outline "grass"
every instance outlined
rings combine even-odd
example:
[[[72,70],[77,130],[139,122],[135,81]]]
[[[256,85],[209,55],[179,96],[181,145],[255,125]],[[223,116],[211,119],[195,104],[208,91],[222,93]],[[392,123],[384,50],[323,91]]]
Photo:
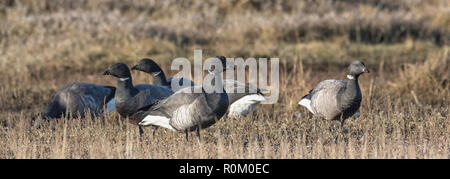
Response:
[[[446,1],[386,1],[382,0],[360,1],[255,1],[251,0],[202,2],[198,1],[130,1],[124,2],[116,0],[90,1],[56,1],[7,0],[0,3],[0,158],[450,158],[450,135],[449,105],[450,101],[449,64],[450,15]],[[211,127],[202,131],[201,147],[191,133],[192,140],[185,142],[184,134],[161,129],[152,137],[152,128],[146,128],[144,138],[139,138],[137,127],[127,122],[114,113],[104,118],[89,119],[76,119],[68,118],[52,121],[39,129],[31,128],[31,117],[44,109],[57,89],[70,82],[81,81],[102,84],[115,85],[115,80],[100,75],[108,66],[119,61],[132,65],[145,56],[152,58],[160,64],[165,72],[172,76],[177,72],[170,70],[170,61],[178,56],[193,59],[193,49],[203,49],[203,57],[222,55],[233,57],[280,57],[280,97],[278,103],[271,105],[262,105],[251,115],[240,119],[224,118]],[[359,78],[363,96],[360,117],[348,119],[342,130],[336,121],[319,120],[315,132],[311,114],[297,104],[300,98],[319,82],[328,79],[345,79],[345,70],[348,63],[356,59],[363,60],[372,72]],[[142,73],[133,72],[134,83],[151,83],[151,77]],[[294,117],[299,112],[303,114],[303,118]]]

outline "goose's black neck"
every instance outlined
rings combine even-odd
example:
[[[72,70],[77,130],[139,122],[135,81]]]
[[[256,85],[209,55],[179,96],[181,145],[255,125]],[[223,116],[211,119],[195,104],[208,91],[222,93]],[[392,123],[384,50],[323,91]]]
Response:
[[[127,100],[125,99],[130,98],[139,92],[138,91],[133,85],[131,76],[126,78],[121,78],[118,80],[116,92],[116,100],[120,101]]]
[[[215,89],[214,93],[225,93],[224,86],[223,82],[222,75],[221,73],[214,73],[216,74],[211,74],[209,75],[213,75],[213,76],[210,82],[209,82],[205,84],[204,85],[210,88],[215,87]],[[222,91],[217,91],[217,90],[221,90]]]
[[[358,80],[359,76],[353,76],[353,78],[348,80],[346,87],[346,89],[344,95],[350,97],[351,97],[358,93],[357,92],[359,88]]]
[[[229,103],[227,92],[226,94],[223,84],[222,75],[221,73],[216,73],[213,78],[210,82],[211,84],[207,83],[203,85],[213,85],[216,87],[213,92],[209,92],[209,93],[204,91],[205,95],[205,96],[210,107],[214,108],[219,111],[214,111],[218,114],[218,117],[223,115],[223,109],[225,112],[228,107]],[[219,91],[216,90],[221,90]]]
[[[45,110],[43,114],[41,114],[42,119],[52,120],[53,119],[62,117],[63,114],[66,110],[66,108],[59,103],[58,99],[54,99]]]
[[[341,108],[346,108],[355,104],[352,103],[360,101],[362,97],[359,86],[358,81],[359,74],[358,76],[357,76],[349,76],[348,79],[345,89],[343,91],[342,90],[338,96],[338,100],[339,106],[343,107]]]
[[[155,85],[162,86],[160,85],[165,86],[169,86],[170,84],[167,80],[165,75],[163,71],[162,70],[157,74],[152,76],[154,76],[153,84]]]

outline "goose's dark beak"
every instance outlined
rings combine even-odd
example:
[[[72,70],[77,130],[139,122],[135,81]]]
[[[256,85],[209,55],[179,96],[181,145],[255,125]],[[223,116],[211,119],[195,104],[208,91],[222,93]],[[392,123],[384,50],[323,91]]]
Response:
[[[137,65],[136,65],[132,67],[131,70],[138,70],[138,69]]]
[[[367,73],[371,73],[370,72],[367,68],[364,68],[363,72]]]
[[[111,75],[110,71],[108,70],[110,69],[106,70],[103,74],[104,75]]]

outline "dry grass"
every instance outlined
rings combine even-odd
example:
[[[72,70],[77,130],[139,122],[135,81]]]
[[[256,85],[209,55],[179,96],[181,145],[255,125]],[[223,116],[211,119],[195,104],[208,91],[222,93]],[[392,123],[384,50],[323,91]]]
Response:
[[[116,0],[72,1],[66,0],[56,1],[8,0],[0,3],[0,158],[450,158],[450,131],[449,108],[450,99],[449,68],[450,11],[448,2],[439,0],[425,1],[388,1],[382,0],[360,1],[356,0],[334,1],[265,1],[245,0],[204,2],[198,1],[130,1],[124,2]],[[50,122],[39,129],[31,128],[30,118],[43,110],[56,90],[69,82],[78,81],[115,85],[115,81],[99,74],[111,63],[121,61],[131,65],[143,57],[151,57],[161,64],[164,70],[171,75],[176,73],[170,70],[170,60],[181,56],[193,59],[193,49],[203,48],[205,57],[219,54],[232,57],[280,57],[280,98],[276,105],[262,105],[253,115],[241,119],[223,118],[215,125],[202,131],[203,141],[200,147],[193,136],[191,141],[185,143],[184,134],[159,129],[154,137],[148,127],[143,138],[138,137],[137,127],[124,121],[115,113],[102,119],[63,119]],[[297,105],[299,98],[320,81],[331,78],[344,79],[346,64],[354,59],[362,59],[371,70],[371,74],[364,74],[360,80],[363,93],[363,100],[360,117],[349,119],[343,129],[334,121],[318,121],[317,131],[312,131],[313,121],[307,111]],[[134,83],[151,83],[150,77],[142,73],[133,72]],[[294,117],[298,111],[307,116],[301,119]]]

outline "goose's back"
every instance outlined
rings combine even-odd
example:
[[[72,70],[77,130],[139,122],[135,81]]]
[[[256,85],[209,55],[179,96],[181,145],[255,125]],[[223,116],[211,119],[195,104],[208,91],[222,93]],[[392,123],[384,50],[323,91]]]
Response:
[[[126,99],[122,101],[120,98],[116,98],[116,107],[118,112],[123,116],[130,116],[132,115],[140,109],[155,104],[160,100],[164,99],[168,97],[172,94],[172,91],[166,88],[166,87],[150,85],[146,84],[138,84],[140,85],[135,85],[135,88],[139,91],[131,98]]]
[[[327,119],[334,119],[341,112],[338,106],[337,100],[337,96],[340,90],[341,90],[345,89],[346,83],[345,81],[339,80],[325,80],[318,84],[311,92],[311,106],[315,113],[316,114],[323,117]]]
[[[170,122],[171,126],[172,126],[178,130],[183,130],[187,129],[189,130],[193,130],[197,129],[199,125],[203,128],[206,128],[215,123],[214,118],[215,114],[211,113],[213,110],[209,106],[205,105],[205,98],[203,95],[197,97],[192,103],[183,105],[176,109],[172,114],[172,119]]]
[[[53,98],[51,103],[46,110],[45,114],[46,113],[62,114],[68,111],[75,115],[79,113],[81,117],[85,117],[85,112],[90,111],[92,115],[98,115],[102,112],[104,104],[114,95],[115,88],[99,85],[87,83],[72,83],[65,86],[58,91]],[[56,115],[55,117],[60,117],[60,115]]]

